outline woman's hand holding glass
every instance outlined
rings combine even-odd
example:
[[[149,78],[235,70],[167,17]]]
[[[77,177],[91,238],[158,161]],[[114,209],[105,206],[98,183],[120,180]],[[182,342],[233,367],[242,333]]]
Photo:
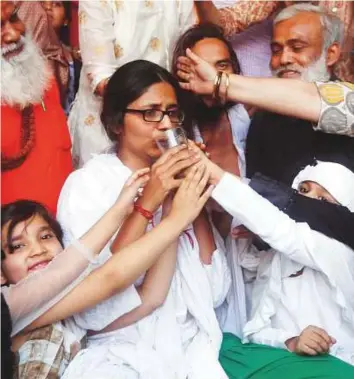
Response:
[[[182,181],[177,175],[184,170],[198,162],[200,159],[199,155],[195,154],[191,154],[186,145],[179,145],[168,150],[151,166],[150,179],[147,184],[139,201],[139,204],[145,209],[149,210],[150,212],[154,212],[162,203],[171,190],[178,188]]]
[[[207,62],[203,60],[195,54],[189,49],[186,49],[186,56],[182,56],[178,57],[177,68],[178,68],[177,75],[184,82],[180,82],[180,86],[184,89],[202,95],[212,95],[214,88],[214,81],[217,74],[217,70],[211,65]]]

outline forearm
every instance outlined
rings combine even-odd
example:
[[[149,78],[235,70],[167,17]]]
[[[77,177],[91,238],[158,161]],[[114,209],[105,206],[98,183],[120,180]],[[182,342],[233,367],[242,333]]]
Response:
[[[185,226],[183,220],[179,220],[175,218],[167,218],[161,222],[158,226],[146,234],[141,238],[122,250],[120,253],[113,256],[102,266],[93,272],[58,303],[30,325],[27,329],[31,330],[69,317],[76,313],[81,312],[103,301],[119,291],[123,290],[134,283],[140,275],[141,275],[153,265],[156,260],[179,235],[183,230]]]
[[[115,239],[112,244],[111,249],[112,254],[114,254],[138,239],[145,233],[148,225],[148,219],[138,212],[134,211],[131,214],[124,223],[120,229]],[[157,202],[153,199],[147,198],[143,196],[143,197],[139,199],[139,205],[148,210],[154,213],[158,207]]]
[[[148,223],[148,220],[138,213],[137,212],[133,212],[122,225],[118,233],[111,246],[111,251],[113,255],[120,251],[131,243],[135,241],[145,234]]]
[[[142,304],[138,307],[120,317],[101,332],[107,332],[128,326],[133,324],[152,313],[163,304],[167,296],[175,270],[176,264],[176,256],[178,243],[178,239],[167,248],[166,252],[161,255],[156,262],[148,271],[145,276],[143,283],[138,289],[139,294],[141,298]]]
[[[287,341],[294,337],[294,333],[284,330],[268,327],[270,328],[265,328],[259,331],[248,336],[249,341],[254,343],[266,345],[278,348],[288,349],[286,342]],[[247,330],[247,324],[245,328]]]
[[[203,210],[193,223],[194,232],[199,246],[199,251],[200,259],[203,264],[210,265],[212,261],[212,255],[216,248],[215,242],[214,240],[212,228],[209,221],[206,211]]]
[[[176,261],[178,245],[178,236],[174,241],[158,259],[154,265],[149,269],[139,290],[140,295],[143,303],[148,303],[155,309],[163,304],[167,296],[176,267]]]
[[[323,263],[326,259],[331,262],[331,254],[328,245],[333,242],[329,239],[316,232],[311,231],[307,225],[303,223],[297,223],[282,212],[267,200],[263,198],[236,177],[226,172],[212,194],[213,198],[227,211],[248,229],[270,245],[270,246],[294,261],[314,269],[318,269],[318,262],[321,261],[321,270],[323,270]],[[336,245],[339,242],[334,241]]]
[[[315,230],[331,238],[333,238],[345,244],[354,249],[354,236],[352,232],[352,226],[354,223],[354,214],[350,212],[347,208],[336,204],[320,201],[303,196],[299,194],[292,188],[277,181],[262,175],[259,173],[253,176],[249,185],[259,194],[271,202],[290,217],[297,222],[305,222],[309,225],[311,229]]]
[[[321,109],[321,99],[315,84],[298,80],[291,80],[275,78],[254,78],[237,75],[230,75],[230,84],[228,92],[228,99],[232,101],[243,103],[265,109],[265,110],[290,116],[302,118],[314,122],[318,122]]]

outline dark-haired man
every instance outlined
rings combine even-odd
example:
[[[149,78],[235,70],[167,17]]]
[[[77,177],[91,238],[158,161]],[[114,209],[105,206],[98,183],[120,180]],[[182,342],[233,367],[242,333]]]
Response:
[[[198,96],[186,92],[185,107],[187,111],[187,116],[193,127],[194,138],[197,142],[204,143],[213,161],[226,170],[237,175],[245,176],[246,171],[245,158],[245,143],[250,121],[248,110],[242,104],[227,103],[222,105],[210,96]],[[175,50],[172,69],[175,75],[177,71],[177,57],[185,54],[187,48],[191,49],[203,59],[212,65],[219,71],[238,74],[240,70],[238,60],[232,46],[225,38],[220,28],[212,24],[201,24],[192,27],[183,34],[177,42]],[[216,206],[213,213],[213,220],[224,238],[229,234],[231,219],[225,212],[217,212]]]
[[[231,103],[221,106],[210,97],[203,97],[193,94],[188,94],[187,103],[188,115],[194,120],[194,133],[197,141],[203,141],[212,160],[225,170],[245,178],[245,170],[244,141],[248,134],[249,115],[245,108]],[[341,221],[341,215],[345,215],[347,220],[352,219],[345,208],[339,210],[314,200],[305,202],[290,189],[273,182],[270,190],[268,178],[256,177],[250,183],[262,194],[297,221],[306,222],[314,229],[339,240],[349,245],[353,245],[353,239],[347,238],[350,234],[348,228],[341,227],[341,222],[337,223],[337,228],[330,228],[324,223],[321,215],[325,214],[329,218],[334,215],[333,219]],[[228,299],[229,305],[225,307],[227,314],[223,316],[222,324],[223,330],[240,335],[243,325],[247,318],[246,307],[242,304],[245,300],[243,284],[242,282],[244,275],[241,270],[240,265],[251,267],[246,256],[243,263],[243,253],[252,250],[257,254],[252,245],[252,240],[244,235],[236,241],[226,238],[230,232],[231,218],[214,205],[213,220],[219,231],[226,240],[229,262],[232,267],[233,275],[233,287]],[[188,47],[201,58],[209,63],[218,70],[230,73],[238,73],[238,67],[232,69],[233,50],[223,36],[218,35],[219,29],[212,25],[207,24],[196,26],[188,30],[179,40],[175,49],[173,70],[176,74],[177,68],[176,60],[178,56],[184,55]],[[233,220],[233,226],[237,226],[237,220]]]

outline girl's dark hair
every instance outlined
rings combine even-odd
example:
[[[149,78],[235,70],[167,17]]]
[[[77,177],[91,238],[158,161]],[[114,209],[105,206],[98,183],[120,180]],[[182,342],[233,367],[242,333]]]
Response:
[[[21,222],[26,221],[37,215],[43,218],[48,224],[51,229],[62,246],[63,246],[63,233],[62,229],[60,225],[49,213],[45,207],[41,204],[37,202],[28,200],[19,200],[8,204],[1,207],[1,230],[5,224],[9,223],[7,238],[7,244],[10,248],[11,253],[11,243],[12,235],[13,231],[17,224]],[[2,250],[1,259],[5,258]]]
[[[103,99],[103,106],[101,114],[101,120],[107,134],[111,141],[117,142],[118,135],[123,124],[125,108],[130,104],[141,96],[154,84],[164,82],[168,83],[174,88],[179,106],[183,109],[183,103],[182,92],[176,79],[165,69],[154,63],[144,60],[135,60],[124,65],[117,69],[110,79],[106,87]]]
[[[223,29],[216,25],[211,23],[202,23],[191,27],[179,38],[176,44],[174,51],[172,63],[172,72],[175,77],[177,73],[177,58],[180,56],[186,56],[186,48],[192,48],[198,42],[206,38],[214,38],[219,40],[224,43],[227,47],[230,55],[232,68],[235,74],[240,74],[240,67],[238,59],[236,54],[232,47],[231,43],[224,37],[223,33]]]
[[[59,38],[62,43],[67,46],[71,45],[70,44],[70,34],[69,25],[71,21],[71,1],[62,1],[65,13],[65,17],[68,23],[67,25],[63,25],[60,30],[59,33]]]

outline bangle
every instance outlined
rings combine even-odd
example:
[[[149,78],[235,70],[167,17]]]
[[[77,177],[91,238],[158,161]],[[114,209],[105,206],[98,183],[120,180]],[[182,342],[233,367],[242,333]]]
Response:
[[[219,90],[220,92],[220,86],[222,78],[223,73],[222,71],[218,71],[217,75],[214,81],[214,85],[213,98],[218,101],[220,100],[220,95]]]
[[[224,105],[227,101],[227,98],[230,81],[229,78],[229,74],[225,73],[226,77],[225,89],[223,103]]]
[[[140,205],[136,203],[134,203],[134,210],[139,213],[145,218],[150,221],[151,220],[153,219],[153,213],[148,210],[147,210]]]

